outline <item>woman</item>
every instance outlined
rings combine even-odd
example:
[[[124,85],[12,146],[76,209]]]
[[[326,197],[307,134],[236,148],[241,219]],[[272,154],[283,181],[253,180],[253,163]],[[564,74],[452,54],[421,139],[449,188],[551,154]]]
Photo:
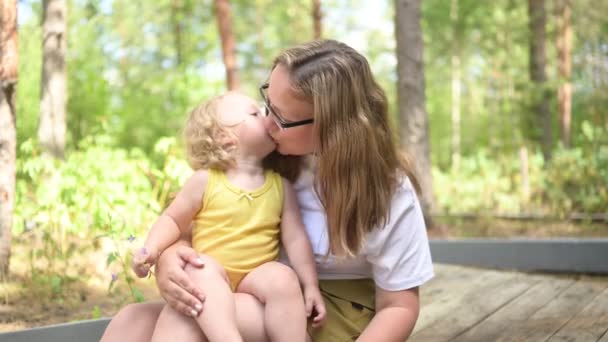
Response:
[[[411,334],[419,313],[418,287],[433,277],[433,272],[425,226],[414,187],[416,183],[411,166],[398,153],[389,127],[386,96],[374,79],[367,61],[363,56],[345,44],[330,39],[298,45],[283,52],[275,61],[268,82],[260,88],[267,109],[266,128],[275,141],[280,154],[312,155],[310,170],[302,175],[295,186],[302,211],[302,216],[315,254],[321,289],[327,309],[326,322],[322,327],[310,330],[313,341],[403,341]],[[160,291],[168,304],[184,314],[200,311],[204,296],[182,271],[186,263],[197,263],[197,257],[184,241],[161,256],[157,278]],[[121,310],[108,327],[103,340],[148,340],[163,304],[135,304]],[[236,299],[239,328],[246,341],[267,341],[263,323],[263,306],[252,297],[244,295]],[[202,339],[193,323],[183,320],[192,326],[192,336]]]

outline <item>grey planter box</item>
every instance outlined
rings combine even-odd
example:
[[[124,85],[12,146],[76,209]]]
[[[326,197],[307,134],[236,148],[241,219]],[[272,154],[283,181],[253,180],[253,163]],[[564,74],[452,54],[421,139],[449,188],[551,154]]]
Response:
[[[0,341],[3,342],[80,342],[98,342],[103,334],[103,333],[111,318],[102,318],[104,319],[91,320],[40,327],[19,331],[4,333],[0,333]]]
[[[572,273],[601,274],[608,274],[608,239],[567,239],[473,239],[451,240],[431,240],[430,244],[433,262],[500,269],[510,269],[524,271],[538,271]]]

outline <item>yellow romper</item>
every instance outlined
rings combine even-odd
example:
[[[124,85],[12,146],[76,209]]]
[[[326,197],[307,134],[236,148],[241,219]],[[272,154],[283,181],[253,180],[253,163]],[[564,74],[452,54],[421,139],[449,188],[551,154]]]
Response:
[[[226,177],[225,173],[217,170],[209,170],[208,182],[203,198],[202,208],[195,217],[193,223],[192,242],[194,249],[201,253],[207,254],[224,266],[230,280],[233,292],[242,279],[255,268],[267,262],[277,260],[279,247],[280,222],[283,204],[283,191],[282,180],[279,174],[269,170],[265,171],[265,183],[258,189],[251,191],[241,189],[231,184]]]

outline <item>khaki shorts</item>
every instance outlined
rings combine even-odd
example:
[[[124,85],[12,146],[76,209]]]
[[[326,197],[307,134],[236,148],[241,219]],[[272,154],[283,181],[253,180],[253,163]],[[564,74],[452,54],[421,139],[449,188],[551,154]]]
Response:
[[[319,282],[321,293],[325,302],[327,313],[326,319],[322,327],[314,329],[309,326],[309,332],[314,342],[339,342],[354,341],[369,323],[375,314],[374,306],[374,300],[375,286],[373,280],[369,279],[357,279],[355,280],[322,280]]]

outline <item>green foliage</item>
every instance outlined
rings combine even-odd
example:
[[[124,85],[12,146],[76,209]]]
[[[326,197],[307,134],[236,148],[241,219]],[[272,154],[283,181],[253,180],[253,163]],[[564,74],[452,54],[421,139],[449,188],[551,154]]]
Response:
[[[582,126],[584,134],[588,142],[588,148],[558,149],[554,154],[551,165],[547,171],[547,181],[546,188],[548,201],[551,205],[553,212],[564,215],[574,212],[596,213],[605,212],[608,201],[608,125],[604,130],[600,127],[594,127],[585,121]]]
[[[433,169],[434,192],[439,211],[450,213],[483,213],[513,214],[528,213],[567,217],[573,213],[604,213],[608,202],[608,128],[594,127],[588,123],[583,123],[583,130],[587,140],[583,146],[570,149],[559,148],[555,151],[552,161],[546,164],[538,151],[530,156],[528,163],[528,174],[530,193],[530,198],[526,198],[523,189],[520,158],[515,154],[490,155],[489,151],[481,150],[474,156],[463,158],[460,169],[451,169],[445,172],[437,168]]]
[[[97,319],[102,318],[102,314],[101,310],[99,306],[95,306],[91,311],[90,319]]]
[[[131,234],[124,240],[124,222],[117,222],[110,220],[115,222],[110,224],[109,229],[102,237],[111,242],[111,246],[110,251],[107,256],[105,265],[106,269],[113,270],[110,275],[110,280],[108,286],[108,293],[113,294],[116,287],[122,281],[127,286],[130,297],[134,302],[143,302],[144,298],[140,290],[135,285],[135,279],[132,274],[131,269],[131,247],[129,244],[137,239]]]
[[[437,168],[433,168],[433,185],[439,211],[449,213],[505,213],[509,214],[532,211],[522,191],[520,162],[516,155],[491,155],[487,150],[480,150],[476,155],[463,158],[460,168],[444,172]],[[530,187],[535,190],[542,188],[543,180],[543,158],[538,154],[533,154],[529,161]],[[534,201],[538,197],[533,197]]]
[[[71,152],[65,161],[54,160],[40,155],[33,140],[28,140],[20,146],[13,234],[32,246],[29,250],[30,279],[57,298],[63,298],[72,284],[87,281],[83,277],[91,266],[82,260],[96,260],[99,253],[107,253],[103,267],[113,275],[108,289],[112,290],[118,280],[123,280],[135,301],[143,300],[141,293],[134,285],[134,280],[130,273],[130,243],[136,235],[141,237],[190,172],[186,163],[182,161],[174,138],[161,139],[155,148],[159,155],[155,156],[158,165],[146,158],[139,149],[127,150],[109,147],[109,137],[101,135],[83,138],[78,151]]]
[[[98,16],[90,16],[85,7],[71,6],[69,13],[69,21],[68,25],[70,41],[67,55],[68,73],[68,95],[67,111],[69,115],[67,122],[70,145],[76,147],[84,137],[106,131],[112,117],[110,108],[111,96],[111,85],[101,72],[106,68],[106,60],[102,44],[99,44],[99,37],[101,30],[102,17]],[[71,48],[77,43],[78,48]]]
[[[135,149],[131,151],[110,148],[103,144],[109,139],[104,136],[85,138],[80,145],[81,151],[70,153],[65,162],[42,157],[34,147],[34,140],[29,140],[22,144],[20,150],[23,157],[19,159],[18,170],[16,217],[17,221],[24,220],[38,224],[54,221],[68,232],[91,232],[96,233],[105,226],[107,213],[130,218],[129,230],[131,234],[149,220],[148,211],[155,199],[149,196],[151,188],[148,179],[142,176],[142,170],[150,169],[150,164],[141,151]]]
[[[422,1],[422,22],[424,30],[424,52],[427,106],[431,130],[432,161],[443,169],[450,167],[451,148],[450,141],[453,130],[451,122],[452,100],[452,58],[458,57],[460,62],[460,77],[457,82],[461,85],[460,103],[461,117],[460,131],[461,141],[461,154],[474,156],[479,148],[499,149],[503,153],[514,153],[523,142],[521,130],[522,124],[531,112],[527,107],[529,89],[524,87],[528,82],[527,20],[526,7],[509,1],[480,2],[473,0],[458,0],[458,19],[454,24],[451,20],[451,3],[439,0]]]
[[[17,141],[22,142],[31,137],[37,135],[37,127],[40,104],[40,85],[42,58],[40,37],[41,31],[38,22],[32,21],[19,27],[19,81],[17,85],[17,118],[16,122],[17,130]]]

